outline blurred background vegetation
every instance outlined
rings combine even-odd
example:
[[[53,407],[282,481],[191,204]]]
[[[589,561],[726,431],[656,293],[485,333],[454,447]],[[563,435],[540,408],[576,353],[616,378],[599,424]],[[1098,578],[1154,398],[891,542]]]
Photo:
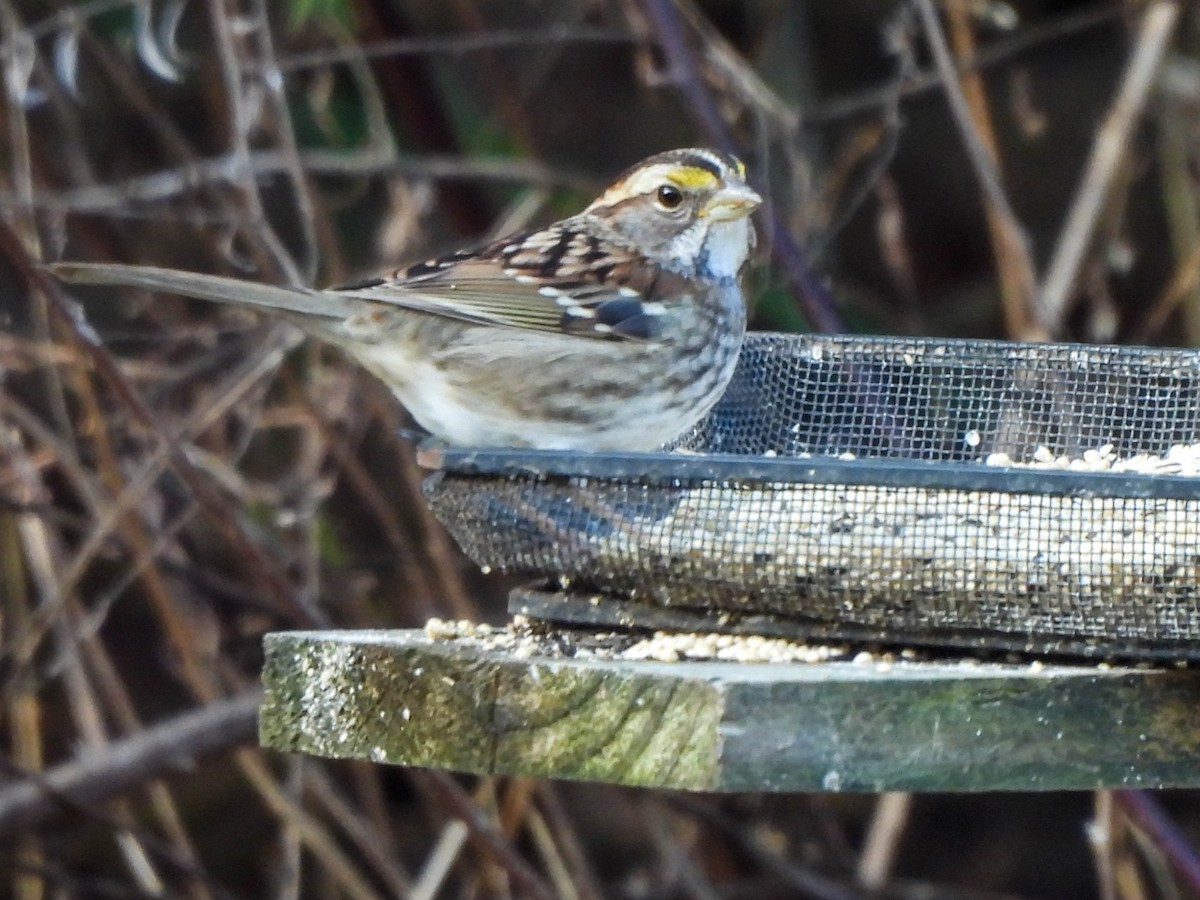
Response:
[[[1200,14],[1192,3],[1095,2],[688,0],[0,0],[3,123],[0,144],[0,896],[41,897],[995,897],[1188,897],[1187,847],[1157,844],[1141,795],[694,797],[584,785],[464,778],[371,765],[283,758],[254,749],[254,703],[263,632],[296,627],[420,627],[429,616],[502,622],[504,581],[478,574],[424,510],[405,415],[382,387],[334,352],[243,312],[137,292],[68,298],[33,263],[63,258],[151,263],[288,283],[331,284],[579,210],[615,172],[657,150],[700,143],[736,148],[770,198],[750,279],[757,328],[1200,344],[1200,224],[1196,137],[1200,119]],[[1173,793],[1152,801],[1172,813],[1179,838],[1200,826],[1193,793]]]

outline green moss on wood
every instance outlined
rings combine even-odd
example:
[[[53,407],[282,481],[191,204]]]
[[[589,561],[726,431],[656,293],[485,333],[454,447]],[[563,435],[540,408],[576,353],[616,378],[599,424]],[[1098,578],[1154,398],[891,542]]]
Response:
[[[276,749],[475,772],[583,779],[635,785],[717,790],[1024,790],[1140,786],[1200,786],[1200,673],[1187,671],[1101,670],[1094,667],[960,666],[944,664],[899,664],[885,671],[846,663],[817,664],[659,663],[644,661],[522,659],[466,641],[432,641],[421,632],[315,632],[270,635],[267,642],[266,697],[261,717],[261,741]]]

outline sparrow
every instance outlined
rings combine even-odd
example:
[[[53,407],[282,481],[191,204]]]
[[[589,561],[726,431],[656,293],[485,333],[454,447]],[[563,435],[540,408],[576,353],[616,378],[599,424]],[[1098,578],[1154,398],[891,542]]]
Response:
[[[272,311],[340,348],[387,385],[420,426],[451,446],[589,451],[644,451],[660,448],[685,432],[710,410],[730,382],[745,334],[747,316],[740,276],[756,241],[749,217],[762,199],[747,183],[745,166],[736,158],[707,149],[688,148],[658,153],[631,167],[582,212],[542,228],[510,235],[480,248],[456,252],[333,290],[297,289],[165,268],[72,262],[51,264],[50,271],[65,282],[133,287]]]

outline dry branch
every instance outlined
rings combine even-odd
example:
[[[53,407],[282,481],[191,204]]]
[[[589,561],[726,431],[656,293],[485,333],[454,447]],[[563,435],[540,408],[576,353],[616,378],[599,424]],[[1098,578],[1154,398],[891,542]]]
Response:
[[[20,773],[24,780],[0,789],[0,835],[9,835],[31,827],[57,812],[84,809],[143,786],[157,777],[192,767],[201,759],[253,741],[256,733],[257,713],[262,696],[257,690],[180,715],[164,723],[150,727],[138,734],[110,744],[101,751],[74,762],[63,764],[40,774],[30,772]]]
[[[954,117],[984,196],[984,203],[993,237],[1009,322],[1014,327],[1023,329],[1027,311],[1032,304],[1036,285],[1030,246],[1022,226],[1011,207],[998,170],[994,148],[990,148],[987,133],[981,134],[968,97],[958,79],[954,63],[932,0],[915,0]],[[982,103],[981,91],[976,87],[973,92],[977,106]],[[1016,337],[1029,338],[1029,334],[1017,334]]]
[[[675,78],[702,130],[713,145],[725,152],[735,152],[734,141],[720,113],[700,78],[692,49],[683,30],[684,26],[671,0],[642,0],[642,4]],[[787,273],[795,300],[815,331],[834,333],[845,331],[845,326],[828,292],[817,278],[806,254],[791,235],[784,220],[772,209],[765,214],[767,229],[766,238],[776,259]]]
[[[1144,14],[1121,88],[1096,136],[1078,191],[1059,235],[1059,240],[1042,284],[1038,313],[1039,322],[1048,335],[1055,335],[1061,332],[1081,267],[1092,240],[1102,209],[1108,198],[1121,163],[1128,153],[1131,132],[1144,108],[1179,15],[1179,6],[1170,0],[1156,0]]]

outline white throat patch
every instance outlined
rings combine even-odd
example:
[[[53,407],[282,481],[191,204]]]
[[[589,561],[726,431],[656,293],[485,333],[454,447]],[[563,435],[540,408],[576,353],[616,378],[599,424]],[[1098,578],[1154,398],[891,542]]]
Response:
[[[748,216],[730,221],[717,221],[711,223],[700,256],[701,264],[711,276],[720,279],[736,278],[745,262],[753,243],[750,231],[752,227]]]

